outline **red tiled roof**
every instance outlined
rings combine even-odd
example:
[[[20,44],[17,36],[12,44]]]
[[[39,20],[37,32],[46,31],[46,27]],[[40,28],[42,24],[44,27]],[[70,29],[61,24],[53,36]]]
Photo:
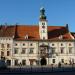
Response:
[[[48,39],[59,39],[59,36],[62,35],[63,39],[72,39],[72,38],[69,33],[67,28],[65,27],[67,26],[48,26]]]
[[[28,26],[24,25],[17,25],[15,26],[6,26],[8,27],[4,26],[0,26],[0,37],[12,37],[14,34],[14,39],[17,40],[40,40],[39,31],[39,26],[35,26],[37,25],[33,26],[32,25],[30,26],[26,25]],[[62,35],[63,37],[63,39],[72,39],[71,35],[70,35],[66,26],[48,26],[48,39],[55,39],[55,40],[59,39],[59,36]],[[28,39],[25,39],[25,36],[28,35]]]
[[[24,39],[26,35],[28,35],[28,39],[32,39],[30,40],[35,39],[39,39],[39,27],[37,26],[17,26],[17,33],[19,37],[18,39],[23,40]],[[27,40],[27,39],[26,38],[26,40]]]
[[[0,26],[0,37],[12,37],[15,33],[15,26]]]
[[[71,32],[72,35],[75,39],[75,32]]]

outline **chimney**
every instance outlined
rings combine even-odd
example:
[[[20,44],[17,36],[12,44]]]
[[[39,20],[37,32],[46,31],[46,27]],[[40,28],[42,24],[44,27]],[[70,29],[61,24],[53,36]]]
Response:
[[[16,25],[15,28],[15,34],[14,38],[19,38],[18,31],[18,25]]]
[[[67,30],[69,33],[69,28],[67,23],[66,26]]]

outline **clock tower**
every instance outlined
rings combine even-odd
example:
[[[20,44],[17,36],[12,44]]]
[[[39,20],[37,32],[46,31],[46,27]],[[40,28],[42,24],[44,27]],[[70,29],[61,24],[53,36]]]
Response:
[[[48,38],[47,29],[47,22],[45,14],[45,9],[42,7],[40,10],[40,16],[39,27],[39,31],[40,39],[45,40],[49,39]]]

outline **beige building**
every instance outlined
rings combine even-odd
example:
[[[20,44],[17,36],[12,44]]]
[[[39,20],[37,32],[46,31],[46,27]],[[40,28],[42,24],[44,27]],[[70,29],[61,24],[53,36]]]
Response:
[[[39,24],[37,25],[12,25],[14,26],[10,25],[11,26],[1,25],[0,28],[0,59],[4,59],[8,66],[15,66],[24,65],[22,66],[31,65],[48,65],[55,64],[55,65],[59,63],[60,61],[62,64],[66,64],[75,63],[75,41],[74,37],[75,39],[74,33],[72,33],[69,31],[68,24],[67,24],[64,26],[54,26],[48,25],[47,20],[45,14],[45,10],[46,9],[42,8],[40,10],[40,15]]]

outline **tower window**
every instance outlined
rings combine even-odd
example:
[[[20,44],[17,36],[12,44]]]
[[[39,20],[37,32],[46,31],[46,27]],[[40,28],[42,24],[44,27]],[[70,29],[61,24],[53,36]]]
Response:
[[[45,39],[45,37],[42,38]]]
[[[42,27],[43,28],[45,28],[44,24]]]
[[[43,33],[45,33],[45,30],[43,30]]]
[[[45,23],[42,23],[42,25],[45,25]]]

